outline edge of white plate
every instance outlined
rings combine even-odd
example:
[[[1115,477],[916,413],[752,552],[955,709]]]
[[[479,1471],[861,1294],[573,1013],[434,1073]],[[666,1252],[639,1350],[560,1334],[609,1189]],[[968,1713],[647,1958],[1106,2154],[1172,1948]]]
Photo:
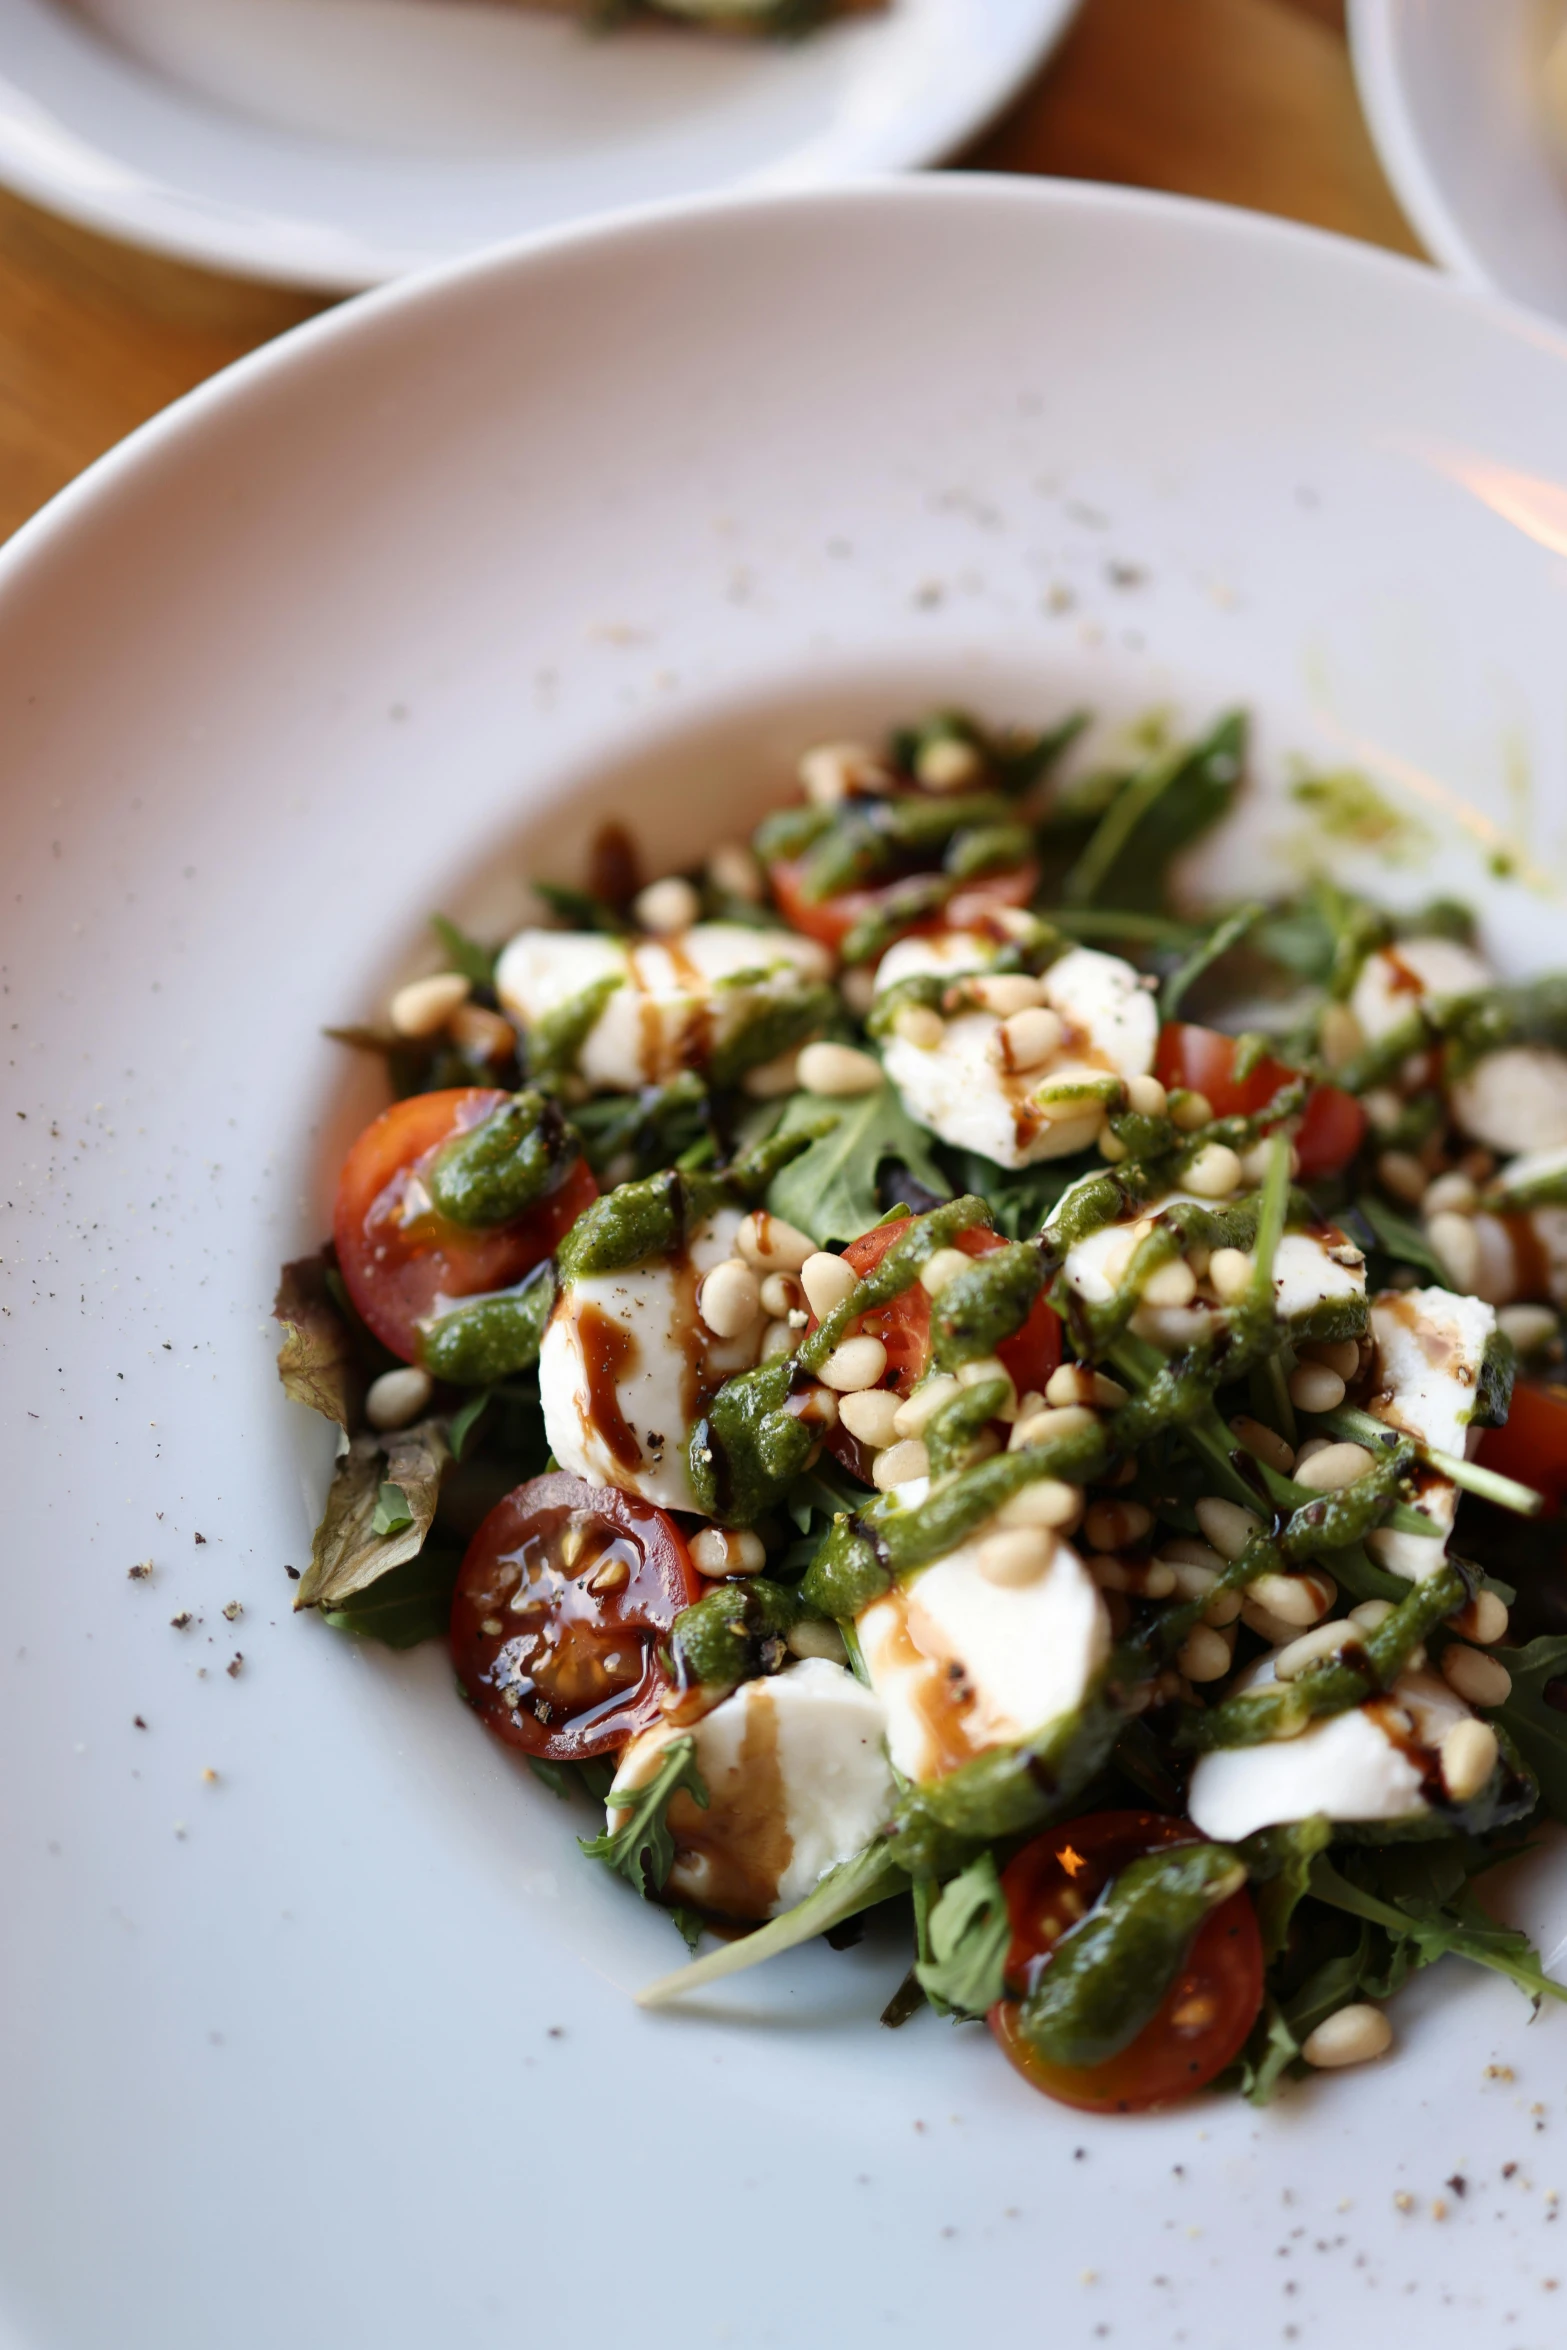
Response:
[[[1397,63],[1391,0],[1349,0],[1347,24],[1352,63],[1359,98],[1379,159],[1408,222],[1438,264],[1468,284],[1513,307],[1476,254],[1428,166],[1424,146],[1416,134]]]

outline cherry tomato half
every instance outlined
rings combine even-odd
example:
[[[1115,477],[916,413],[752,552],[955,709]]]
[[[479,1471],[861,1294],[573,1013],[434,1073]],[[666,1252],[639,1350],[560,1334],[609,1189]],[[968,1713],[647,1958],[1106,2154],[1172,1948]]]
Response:
[[[417,1325],[441,1297],[457,1299],[509,1287],[550,1254],[598,1191],[586,1162],[574,1161],[553,1193],[521,1216],[495,1228],[471,1229],[454,1225],[433,1211],[420,1179],[440,1146],[484,1121],[510,1097],[497,1089],[463,1088],[412,1096],[384,1112],[356,1140],[341,1171],[334,1217],[334,1239],[340,1268],[354,1306],[377,1338],[405,1361],[417,1358]]]
[[[1251,1900],[1244,1887],[1213,1911],[1202,1924],[1159,2011],[1120,2055],[1090,2069],[1052,2065],[1032,2049],[1019,2032],[1020,1998],[1035,1984],[1060,1936],[1088,1912],[1107,1883],[1129,1863],[1156,1849],[1203,1841],[1187,1821],[1164,1815],[1128,1811],[1094,1814],[1066,1823],[1024,1846],[1001,1877],[1012,1929],[1006,1974],[1010,1994],[989,2010],[989,2026],[1008,2058],[1031,2084],[1061,2102],[1086,2110],[1139,2111],[1189,2094],[1215,2078],[1240,2053],[1262,2004],[1264,1969],[1261,1941]]]
[[[879,913],[908,877],[874,886],[846,890],[820,902],[807,897],[802,886],[804,859],[783,859],[771,864],[768,874],[776,902],[787,925],[836,952],[856,924]],[[902,926],[900,935],[926,935],[948,929],[961,929],[982,924],[986,915],[1000,908],[1028,905],[1039,884],[1039,867],[1031,860],[1015,869],[977,877],[960,888],[943,908]]]
[[[931,1356],[931,1303],[928,1292],[917,1282],[888,1303],[860,1317],[856,1331],[880,1338],[887,1350],[887,1372],[882,1384],[902,1396],[910,1394],[929,1368]],[[1061,1323],[1041,1294],[1021,1329],[997,1348],[1019,1394],[1041,1390],[1061,1359]],[[909,1220],[901,1217],[861,1235],[844,1250],[844,1259],[858,1277],[864,1278],[909,1228]],[[873,1454],[839,1424],[828,1436],[829,1448],[850,1472],[869,1484]],[[958,1235],[954,1245],[970,1256],[981,1257],[1004,1245],[1002,1237],[983,1227],[972,1227]]]
[[[678,1527],[665,1512],[639,1498],[555,1471],[518,1487],[486,1516],[466,1551],[452,1602],[451,1641],[458,1680],[485,1724],[507,1743],[549,1760],[577,1760],[618,1750],[659,1716],[661,1698],[671,1684],[657,1655],[677,1616],[700,1596],[703,1587]]]
[[[1484,1466],[1535,1488],[1547,1497],[1548,1514],[1558,1515],[1567,1499],[1567,1387],[1526,1385],[1520,1381],[1514,1388],[1508,1418],[1503,1425],[1481,1431],[1477,1457]]]
[[[1256,1115],[1299,1072],[1267,1055],[1255,1063],[1242,1080],[1233,1076],[1237,1040],[1223,1033],[1193,1024],[1172,1022],[1160,1029],[1154,1074],[1168,1088],[1185,1088],[1205,1095],[1217,1117]],[[1358,1099],[1337,1086],[1319,1085],[1309,1094],[1295,1139],[1301,1177],[1310,1182],[1340,1172],[1360,1149],[1366,1130],[1366,1115]]]

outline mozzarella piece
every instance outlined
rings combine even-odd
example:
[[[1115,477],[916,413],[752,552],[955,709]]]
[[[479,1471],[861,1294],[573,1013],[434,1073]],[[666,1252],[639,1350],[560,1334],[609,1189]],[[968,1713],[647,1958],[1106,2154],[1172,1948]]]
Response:
[[[1487,1343],[1496,1326],[1496,1308],[1480,1299],[1434,1288],[1384,1293],[1372,1303],[1370,1324],[1375,1347],[1373,1391],[1365,1407],[1374,1417],[1436,1450],[1464,1456]],[[1417,1505],[1439,1530],[1436,1539],[1380,1528],[1368,1537],[1367,1549],[1387,1571],[1419,1581],[1442,1565],[1456,1515],[1457,1488],[1430,1469],[1417,1471]]]
[[[1365,1296],[1364,1258],[1359,1250],[1342,1238],[1315,1232],[1288,1232],[1281,1236],[1274,1258],[1273,1281],[1277,1313],[1286,1320],[1326,1302]],[[1129,1213],[1124,1220],[1089,1233],[1068,1250],[1063,1269],[1067,1283],[1090,1304],[1105,1303],[1116,1291],[1115,1273],[1133,1223],[1156,1218],[1165,1210],[1184,1201],[1211,1209],[1213,1202],[1180,1190]],[[1051,1217],[1060,1217],[1068,1201],[1060,1202]],[[1212,1309],[1198,1306],[1182,1312],[1204,1313]]]
[[[1111,1648],[1110,1622],[1102,1598],[1075,1550],[1058,1541],[1051,1564],[1038,1581],[1020,1586],[999,1586],[980,1573],[978,1535],[871,1604],[856,1622],[862,1657],[873,1688],[886,1709],[888,1747],[897,1770],[915,1782],[937,1779],[989,1748],[1021,1738],[1080,1706]]]
[[[878,1698],[838,1664],[809,1658],[774,1677],[747,1682],[691,1726],[661,1722],[632,1742],[620,1760],[611,1792],[638,1787],[654,1773],[662,1750],[676,1737],[691,1734],[709,1803],[704,1811],[682,1790],[665,1813],[677,1854],[665,1890],[722,1915],[753,1920],[777,1915],[803,1899],[828,1870],[863,1850],[891,1814],[896,1793],[884,1741],[884,1713]],[[609,1807],[610,1831],[624,1823],[625,1813]]]
[[[1348,1002],[1367,1041],[1376,1043],[1402,1025],[1428,999],[1445,999],[1475,994],[1494,984],[1495,975],[1483,959],[1459,943],[1439,936],[1406,940],[1368,956],[1357,977]]]
[[[1567,1055],[1544,1045],[1520,1044],[1488,1053],[1450,1087],[1450,1104],[1456,1123],[1468,1136],[1501,1153],[1555,1151],[1567,1145]]]
[[[576,1072],[596,1090],[622,1091],[666,1081],[686,1068],[701,1067],[766,1004],[828,977],[831,960],[823,946],[789,931],[711,922],[673,938],[631,940],[595,934],[524,929],[506,946],[497,965],[496,988],[502,1004],[526,1028],[608,977],[619,980],[580,1049]]]
[[[1407,1820],[1425,1814],[1430,1808],[1421,1790],[1430,1758],[1454,1724],[1471,1711],[1435,1674],[1410,1672],[1400,1676],[1387,1697],[1313,1723],[1299,1736],[1250,1747],[1218,1749],[1199,1758],[1188,1786],[1187,1812],[1194,1825],[1216,1841],[1230,1842],[1267,1826],[1300,1821],[1322,1814],[1339,1823]],[[1237,1686],[1257,1689],[1274,1680],[1273,1660],[1269,1657]]]
[[[737,1339],[718,1341],[700,1321],[696,1299],[701,1276],[733,1254],[741,1212],[724,1208],[689,1238],[684,1251],[622,1272],[589,1276],[564,1283],[540,1348],[539,1381],[546,1435],[559,1465],[590,1483],[633,1492],[667,1509],[697,1512],[687,1463],[690,1433],[709,1395],[723,1378],[754,1363],[761,1326]]]
[[[1098,1104],[1071,1118],[1047,1119],[1034,1098],[1041,1084],[1146,1074],[1152,1067],[1159,1029],[1154,999],[1128,963],[1093,950],[1076,947],[1062,956],[1041,976],[1045,1002],[1064,1022],[1064,1041],[1052,1061],[1023,1075],[1006,1073],[989,1059],[989,1047],[1001,1024],[998,1015],[976,1009],[946,1020],[940,1044],[928,1050],[892,1033],[883,1042],[882,1060],[910,1115],[954,1147],[970,1149],[1010,1169],[1077,1152],[1092,1142],[1104,1116]],[[988,939],[956,932],[945,937],[898,941],[883,959],[875,979],[877,995],[911,977],[931,973],[954,979],[990,969],[997,952]]]

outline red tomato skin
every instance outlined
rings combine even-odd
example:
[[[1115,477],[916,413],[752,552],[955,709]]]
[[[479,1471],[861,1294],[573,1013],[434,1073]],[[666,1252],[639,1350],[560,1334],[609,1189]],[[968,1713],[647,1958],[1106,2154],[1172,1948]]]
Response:
[[[502,1742],[544,1759],[569,1762],[618,1751],[661,1716],[663,1695],[673,1686],[658,1657],[676,1617],[705,1590],[679,1528],[666,1512],[632,1494],[591,1486],[567,1472],[551,1472],[514,1489],[485,1517],[466,1551],[454,1594],[450,1630],[454,1666],[464,1693],[485,1724]],[[525,1704],[512,1708],[504,1703],[508,1658],[527,1628],[497,1586],[497,1575],[572,1517],[594,1519],[622,1541],[632,1571],[623,1589],[601,1600],[556,1570],[569,1604],[566,1618],[593,1643],[622,1645],[627,1634],[642,1648],[642,1675],[623,1695],[546,1725]],[[500,1620],[501,1634],[485,1633],[483,1625]]]
[[[1238,1083],[1232,1076],[1236,1040],[1220,1032],[1189,1023],[1165,1023],[1159,1035],[1154,1073],[1167,1088],[1185,1088],[1205,1095],[1216,1117],[1253,1116],[1300,1073],[1266,1055]],[[1319,1084],[1308,1096],[1295,1142],[1301,1178],[1312,1182],[1340,1172],[1357,1155],[1366,1135],[1367,1117],[1358,1099],[1337,1086]]]
[[[1567,1499],[1567,1388],[1519,1383],[1514,1387],[1507,1422],[1481,1431],[1477,1457],[1482,1465],[1535,1488],[1547,1497],[1547,1515],[1559,1516]]]
[[[806,895],[802,885],[805,859],[781,859],[769,866],[769,879],[778,909],[788,926],[837,952],[855,924],[879,911],[902,881],[849,890],[817,902]],[[983,922],[986,914],[999,908],[1025,906],[1032,900],[1039,883],[1039,866],[1032,860],[1009,871],[979,876],[959,889],[943,908],[907,924],[899,935],[928,935]]]
[[[910,1394],[928,1369],[931,1352],[931,1300],[921,1284],[916,1283],[887,1304],[860,1317],[858,1332],[880,1338],[888,1351],[888,1370],[882,1384],[903,1396]],[[997,1349],[1020,1395],[1041,1390],[1062,1356],[1061,1323],[1042,1295],[1036,1299],[1024,1326]],[[873,1228],[848,1245],[843,1257],[859,1278],[864,1278],[907,1230],[910,1219],[898,1218]],[[874,1454],[839,1424],[828,1434],[828,1446],[850,1473],[869,1485]],[[1000,1235],[978,1225],[958,1234],[954,1246],[976,1258],[1005,1245]]]
[[[1029,2084],[1056,2100],[1082,2110],[1126,2112],[1162,2107],[1206,2085],[1240,2054],[1261,2007],[1265,1972],[1260,1933],[1249,1894],[1243,1888],[1204,1920],[1160,2009],[1129,2046],[1102,2066],[1075,2069],[1048,2064],[1023,2040],[1019,2027],[1021,1999],[1009,1994],[991,2008],[987,2021],[1004,2053]],[[1159,1814],[1111,1811],[1071,1821],[1030,1842],[1009,1863],[1001,1879],[1014,1929],[1006,1967],[1007,1983],[1023,1993],[1048,1961],[1048,1947],[1032,1925],[1042,1908],[1068,1889],[1077,1896],[1077,1914],[1085,1914],[1109,1878],[1130,1861],[1152,1850],[1205,1841],[1187,1820]],[[1187,2003],[1206,1998],[1215,2010],[1212,2023],[1183,2034],[1171,2019]],[[1064,1867],[1057,1856],[1065,1849],[1075,1864]]]
[[[459,1088],[412,1096],[382,1113],[354,1142],[340,1175],[332,1229],[339,1267],[355,1308],[375,1336],[404,1362],[418,1359],[418,1324],[441,1296],[457,1299],[509,1287],[551,1254],[584,1208],[597,1196],[597,1185],[585,1162],[578,1160],[550,1196],[513,1222],[480,1231],[454,1226],[431,1211],[404,1225],[398,1215],[410,1181],[423,1173],[443,1143],[479,1124],[510,1097],[504,1092],[486,1088]]]

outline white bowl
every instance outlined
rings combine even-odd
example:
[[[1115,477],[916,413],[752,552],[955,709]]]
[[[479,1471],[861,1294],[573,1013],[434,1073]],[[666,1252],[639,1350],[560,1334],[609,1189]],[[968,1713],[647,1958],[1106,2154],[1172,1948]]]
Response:
[[[618,209],[723,189],[819,186],[848,175],[928,166],[970,140],[1039,66],[1074,15],[1080,0],[900,0],[797,42],[717,38],[673,24],[635,26],[599,39],[578,20],[477,0],[0,0],[0,182],[90,228],[230,272],[337,290],[364,287],[519,234]]]
[[[1252,217],[1108,191],[958,178],[674,212],[484,258],[313,324],[206,388],[115,453],[0,554],[8,1094],[0,1135],[6,1540],[0,1788],[8,1860],[0,1972],[0,2305],[40,2350],[486,2345],[560,2310],[586,2342],[708,2343],[1192,2340],[1362,2339],[1408,2306],[1426,2347],[1545,2339],[1554,2139],[1563,2027],[1500,1981],[1447,1965],[1399,2000],[1397,2053],[1372,2071],[1311,2084],[1265,2114],[1219,2100],[1124,2123],[1074,2115],[1028,2092],[979,2030],[874,2021],[905,1963],[894,1937],[797,1953],[685,2013],[641,2014],[627,1994],[679,1955],[669,1923],[577,1856],[571,1817],[456,1703],[444,1655],[363,1650],[288,1611],[331,1447],[274,1386],[268,1307],[277,1263],[323,1231],[335,1153],[374,1091],[320,1024],[368,1015],[421,948],[429,908],[504,920],[529,869],[569,875],[593,810],[624,810],[659,858],[733,831],[780,789],[801,741],[955,699],[1023,720],[1090,703],[1113,729],[1154,702],[1184,724],[1238,699],[1258,713],[1256,800],[1210,866],[1250,890],[1326,846],[1288,795],[1295,757],[1373,772],[1412,862],[1348,864],[1404,898],[1467,888],[1508,968],[1560,958],[1567,734],[1560,651],[1567,575],[1567,346],[1419,268]],[[1567,1929],[1567,1885],[1550,1865],[1508,1888],[1505,1906],[1551,1950]]]
[[[1567,321],[1567,161],[1546,117],[1542,70],[1552,39],[1567,26],[1562,0],[1351,0],[1350,25],[1357,84],[1378,152],[1405,213],[1434,258],[1462,276]]]

